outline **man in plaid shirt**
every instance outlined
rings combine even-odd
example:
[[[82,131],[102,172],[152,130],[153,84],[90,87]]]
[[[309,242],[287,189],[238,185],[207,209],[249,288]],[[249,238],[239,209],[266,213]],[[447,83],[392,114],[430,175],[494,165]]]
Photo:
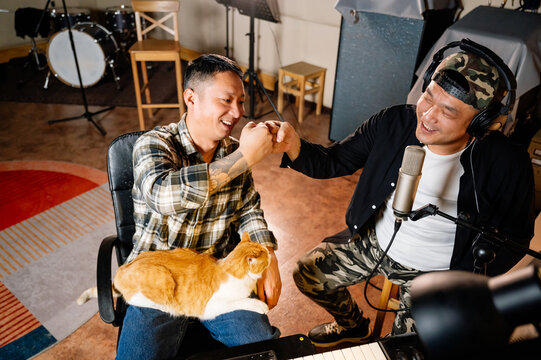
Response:
[[[272,135],[265,124],[249,123],[243,128],[239,142],[229,136],[244,113],[244,89],[241,70],[233,61],[218,55],[204,55],[189,63],[185,73],[184,95],[187,111],[179,122],[156,128],[141,136],[135,144],[133,153],[134,173],[133,201],[136,230],[133,240],[134,248],[127,261],[132,261],[140,252],[186,247],[209,252],[220,258],[233,248],[240,234],[248,232],[251,239],[266,246],[271,254],[271,264],[258,282],[258,296],[272,308],[277,304],[281,289],[281,280],[274,251],[277,246],[275,237],[268,229],[260,205],[259,195],[255,190],[250,168],[272,152]],[[187,326],[187,318],[175,318],[154,309],[130,306],[127,311],[118,345],[117,359],[157,359],[174,357],[178,351]],[[202,321],[216,339],[228,346],[232,346],[279,337],[279,330],[270,325],[267,315],[241,310],[218,316],[214,319]]]

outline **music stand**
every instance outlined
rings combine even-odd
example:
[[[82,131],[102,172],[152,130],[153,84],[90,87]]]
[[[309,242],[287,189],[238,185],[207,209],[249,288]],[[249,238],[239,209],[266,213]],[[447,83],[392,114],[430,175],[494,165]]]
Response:
[[[225,7],[226,13],[225,11],[226,17],[226,45],[224,48],[226,51],[226,57],[230,58],[229,51],[230,47],[229,46],[229,13],[231,5],[231,0],[215,0],[219,3],[224,5]]]
[[[91,123],[95,126],[102,135],[106,135],[105,130],[97,123],[93,120],[92,116],[102,113],[106,111],[114,109],[115,106],[111,106],[96,112],[90,112],[88,109],[88,105],[80,71],[80,69],[76,51],[71,27],[71,22],[68,18],[66,22],[68,29],[70,43],[74,59],[78,77],[84,108],[84,113],[80,115],[61,119],[51,120],[48,121],[48,124],[53,124],[58,122],[62,122],[74,120],[81,118],[85,118]],[[66,5],[65,0],[62,0],[63,8],[65,14],[67,15],[68,13]],[[46,11],[51,0],[47,0],[45,9]]]
[[[259,87],[259,90],[263,92],[280,120],[284,121],[281,115],[278,111],[256,73],[254,68],[255,18],[257,18],[276,23],[280,22],[276,0],[216,0],[225,5],[225,2],[238,9],[240,14],[246,15],[250,17],[250,22],[249,41],[249,66],[243,77],[244,82],[247,78],[249,86],[248,91],[250,100],[249,119],[255,119],[254,112],[255,99],[254,94],[254,84]]]

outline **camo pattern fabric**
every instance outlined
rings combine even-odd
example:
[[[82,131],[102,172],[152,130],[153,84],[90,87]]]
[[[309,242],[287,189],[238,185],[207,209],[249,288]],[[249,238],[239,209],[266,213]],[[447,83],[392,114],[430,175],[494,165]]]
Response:
[[[489,64],[486,60],[474,54],[463,52],[458,52],[447,57],[437,66],[434,76],[444,70],[453,70],[458,72],[464,76],[470,85],[470,90],[467,96],[472,100],[467,103],[479,110],[485,109],[493,100],[497,96],[500,83],[500,75],[497,69]]]
[[[329,312],[335,319],[337,323],[346,328],[352,328],[360,324],[363,317],[363,313],[351,296],[347,287],[364,281],[383,254],[376,237],[374,226],[368,226],[368,229],[363,231],[352,238],[350,232],[346,230],[327,239],[309,252],[297,262],[297,266],[293,274],[294,281],[300,291]],[[399,264],[386,255],[375,273],[385,275],[391,282],[400,285],[400,308],[409,307],[410,301],[409,289],[412,280],[423,272]],[[395,318],[392,334],[396,335],[414,331],[414,323],[409,311],[400,311]]]

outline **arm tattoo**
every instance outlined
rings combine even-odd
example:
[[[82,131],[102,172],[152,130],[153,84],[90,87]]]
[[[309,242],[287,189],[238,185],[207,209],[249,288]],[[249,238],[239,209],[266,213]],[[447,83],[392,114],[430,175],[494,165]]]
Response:
[[[249,169],[248,164],[240,151],[236,151],[231,154],[223,158],[209,164],[209,179],[210,193],[213,193],[224,185],[228,183],[239,175]]]

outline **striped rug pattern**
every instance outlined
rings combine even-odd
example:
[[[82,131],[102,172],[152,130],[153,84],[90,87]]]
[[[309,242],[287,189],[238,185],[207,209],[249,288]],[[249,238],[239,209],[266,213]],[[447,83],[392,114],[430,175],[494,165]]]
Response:
[[[18,300],[1,282],[0,285],[0,347],[5,345],[38,328],[41,324]]]
[[[106,186],[101,186],[86,192],[69,200],[19,223],[0,231],[0,279],[17,271],[33,261],[44,256],[92,231],[103,224],[114,220],[110,194]]]
[[[57,162],[0,162],[0,211],[2,215],[0,219],[0,359],[28,359],[67,336],[96,313],[97,306],[80,307],[75,304],[75,300],[82,289],[95,285],[95,261],[100,241],[103,237],[114,233],[114,216],[106,173],[80,165]]]

